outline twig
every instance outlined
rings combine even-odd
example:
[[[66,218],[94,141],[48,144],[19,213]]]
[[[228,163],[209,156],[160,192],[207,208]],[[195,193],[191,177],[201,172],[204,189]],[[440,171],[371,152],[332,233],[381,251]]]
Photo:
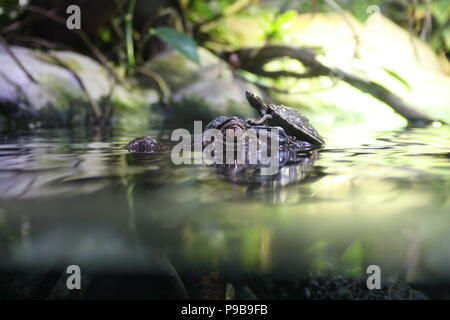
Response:
[[[87,98],[90,105],[94,113],[95,120],[100,121],[102,118],[102,113],[100,108],[95,100],[91,97],[80,76],[66,63],[60,59],[56,56],[49,54],[49,58],[50,56],[57,64],[66,69],[73,75],[83,92]]]
[[[7,53],[15,62],[19,67],[26,75],[29,79],[31,81],[36,84],[38,84],[38,82],[37,81],[25,67],[17,57],[13,51],[11,49],[7,41],[0,35],[0,42],[3,46],[5,49]]]
[[[117,82],[113,77],[110,91],[106,97],[102,102],[103,102],[103,116],[102,120],[103,124],[111,119],[112,115],[112,111],[113,109],[111,106],[112,99],[117,83]]]
[[[419,57],[416,46],[414,40],[414,28],[415,16],[416,10],[417,0],[408,0],[408,8],[407,12],[408,18],[408,29],[410,41],[416,58],[417,60]]]
[[[36,46],[47,49],[52,50],[62,49],[61,48],[57,43],[56,43],[48,41],[42,38],[31,36],[14,36],[14,40],[20,43],[22,42],[35,44]]]
[[[40,14],[60,24],[64,24],[65,26],[66,22],[65,19],[56,15],[56,11],[55,9],[51,9],[51,10],[34,5],[30,4],[24,6],[16,5],[11,6],[9,7],[15,8],[19,10],[24,10]]]
[[[180,18],[182,22],[184,30],[186,33],[192,35],[192,25],[189,20],[185,5],[183,3],[185,2],[181,0],[175,0],[175,2],[174,3],[177,8],[179,12]]]
[[[339,14],[347,25],[353,34],[356,43],[355,47],[354,56],[355,57],[359,56],[359,47],[361,43],[361,41],[357,31],[356,30],[353,25],[348,18],[346,14],[342,8],[333,0],[325,0],[325,2]]]
[[[426,14],[425,21],[423,27],[421,31],[420,38],[425,42],[428,35],[432,28],[432,15],[430,3],[430,0],[423,0],[425,4],[426,10]]]
[[[171,91],[165,80],[157,73],[152,70],[149,69],[141,66],[136,71],[150,78],[156,82],[158,86],[160,94],[160,100],[165,103],[169,102],[171,97]]]
[[[25,18],[21,20],[16,21],[2,28],[0,33],[3,34],[14,31],[23,27],[31,23],[33,23],[40,19],[38,17],[34,17],[32,18]]]
[[[299,79],[311,78],[316,77],[321,75],[316,72],[312,71],[303,73],[288,71],[280,70],[282,71],[266,71],[261,68],[262,69],[256,70],[254,68],[253,73],[254,73],[261,76],[270,78],[291,77]]]
[[[330,78],[332,82],[333,83],[329,86],[304,90],[286,89],[280,88],[273,84],[272,85],[263,83],[259,81],[254,81],[247,78],[239,74],[236,74],[240,77],[239,78],[264,90],[273,91],[278,93],[287,94],[310,94],[314,92],[321,92],[332,89],[333,88],[337,85],[340,79],[330,74]]]
[[[81,30],[73,30],[81,39],[92,52],[95,56],[103,65],[109,72],[110,74],[118,80],[119,78],[115,72],[110,66],[109,62],[105,55],[95,46],[85,32]],[[24,6],[9,6],[14,7],[18,9],[26,10],[32,12],[42,15],[59,24],[66,25],[66,21],[61,17],[55,14],[54,11],[49,11],[45,9],[38,6],[30,5]]]

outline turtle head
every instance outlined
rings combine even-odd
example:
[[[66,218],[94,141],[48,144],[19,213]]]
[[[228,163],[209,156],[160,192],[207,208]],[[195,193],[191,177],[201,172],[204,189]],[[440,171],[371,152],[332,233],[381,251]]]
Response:
[[[246,94],[246,98],[249,103],[259,114],[264,115],[267,113],[268,109],[261,98],[253,93],[249,91],[246,91],[245,96]]]

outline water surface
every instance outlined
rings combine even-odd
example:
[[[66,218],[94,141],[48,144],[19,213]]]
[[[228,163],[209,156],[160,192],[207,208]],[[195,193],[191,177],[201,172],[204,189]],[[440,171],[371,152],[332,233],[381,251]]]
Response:
[[[384,274],[400,278],[411,284],[445,287],[450,275],[450,129],[431,127],[384,132],[357,132],[336,128],[323,133],[328,145],[316,157],[284,167],[273,177],[261,177],[256,169],[235,171],[203,166],[174,166],[168,154],[130,154],[122,147],[139,133],[167,137],[167,132],[156,131],[140,133],[115,132],[111,133],[58,130],[40,130],[35,132],[0,136],[0,268],[1,275],[0,298],[65,298],[65,268],[72,264],[79,265],[85,276],[83,284],[90,297],[126,297],[140,291],[139,297],[161,298],[166,287],[181,279],[186,285],[203,274],[213,274],[235,287],[245,284],[246,278],[254,276],[306,275],[312,271],[335,267],[363,274],[368,265],[379,265]],[[94,285],[96,276],[102,278],[101,285]]]

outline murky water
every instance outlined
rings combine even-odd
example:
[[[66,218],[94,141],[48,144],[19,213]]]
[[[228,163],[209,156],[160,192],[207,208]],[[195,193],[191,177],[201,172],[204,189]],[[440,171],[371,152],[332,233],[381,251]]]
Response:
[[[254,170],[233,171],[209,167],[172,165],[169,154],[130,154],[122,147],[136,135],[128,133],[105,134],[55,130],[44,130],[29,134],[0,137],[0,298],[135,297],[152,298],[179,297],[188,291],[191,297],[216,297],[214,293],[204,294],[205,287],[214,287],[214,283],[248,289],[246,280],[252,277],[308,275],[311,271],[333,267],[364,275],[368,265],[379,265],[383,273],[423,287],[437,287],[443,292],[447,291],[450,274],[450,128],[443,127],[402,130],[394,132],[355,132],[338,128],[323,133],[328,145],[317,156],[282,168],[276,176],[264,179]],[[82,270],[82,289],[75,294],[66,288],[66,267],[77,264]],[[160,132],[149,132],[157,137]]]

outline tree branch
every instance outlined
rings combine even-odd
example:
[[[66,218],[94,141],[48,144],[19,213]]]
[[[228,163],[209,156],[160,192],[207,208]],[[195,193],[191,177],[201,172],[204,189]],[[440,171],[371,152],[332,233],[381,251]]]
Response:
[[[367,80],[346,72],[337,68],[332,68],[322,64],[317,58],[316,54],[311,49],[302,47],[293,47],[281,45],[269,45],[261,48],[244,48],[233,52],[239,57],[239,67],[242,69],[258,75],[274,78],[283,77],[303,78],[323,76],[327,76],[336,77],[356,88],[374,97],[388,105],[397,113],[412,123],[418,124],[428,124],[437,121],[444,123],[443,121],[433,118],[418,110],[403,100],[398,96],[380,84]],[[268,72],[262,69],[263,65],[272,60],[287,57],[300,61],[309,70],[305,73],[299,73],[286,71]],[[230,54],[225,54],[224,59]]]

